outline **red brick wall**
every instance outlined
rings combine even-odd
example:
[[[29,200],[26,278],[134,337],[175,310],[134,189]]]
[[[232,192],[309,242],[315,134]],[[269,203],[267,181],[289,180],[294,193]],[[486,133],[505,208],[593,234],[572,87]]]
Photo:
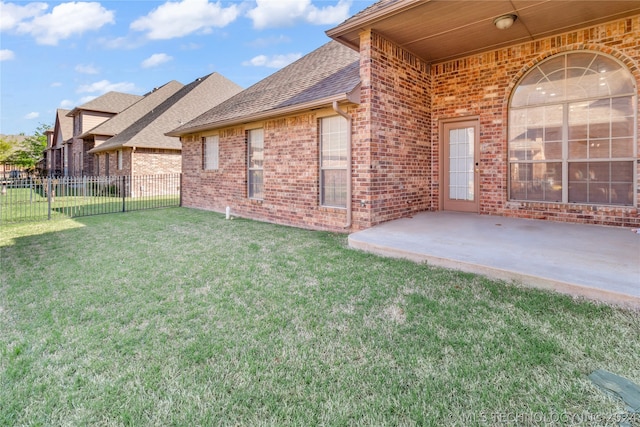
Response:
[[[117,150],[113,150],[99,153],[99,159],[100,163],[99,168],[100,175],[105,175],[106,171],[106,153],[109,153],[109,176],[128,176],[133,175],[137,176],[146,175],[177,174],[181,173],[181,167],[182,163],[180,151],[176,150],[153,149],[137,148],[134,153],[130,147],[124,147],[122,150],[122,168],[118,170],[118,157]],[[97,168],[95,155],[89,155],[93,157],[94,166],[92,170],[95,175]]]
[[[367,203],[363,213],[361,208],[354,229],[364,228],[386,221],[410,215],[415,212],[434,209],[432,191],[432,149],[431,144],[430,89],[431,85],[428,65],[415,56],[374,33],[369,31],[361,33],[361,76],[362,82],[360,111],[362,122],[354,135],[354,158],[355,180],[354,197],[356,201],[363,200]]]
[[[318,113],[307,112],[292,116],[265,121],[262,127],[264,131],[264,199],[260,201],[247,199],[247,158],[244,127],[235,127],[219,130],[219,169],[215,171],[202,171],[202,146],[200,133],[182,137],[183,179],[183,206],[199,208],[222,212],[229,206],[234,215],[299,227],[324,230],[343,231],[346,220],[346,209],[327,208],[319,205],[319,168]],[[355,109],[343,107],[350,114],[355,114]]]
[[[101,176],[106,175],[107,171],[106,167],[107,155],[108,153],[108,160],[109,164],[108,171],[109,176],[131,176],[131,148],[122,148],[122,169],[118,169],[118,150],[114,150],[106,152],[99,152],[99,171]]]
[[[433,121],[431,129],[434,143],[434,164],[439,157],[439,121],[467,116],[480,117],[480,213],[486,214],[598,224],[630,226],[640,226],[637,206],[633,208],[553,203],[508,202],[508,177],[507,136],[508,102],[511,92],[526,72],[536,64],[555,54],[569,51],[586,50],[611,55],[626,65],[640,87],[640,48],[640,16],[616,21],[609,23],[507,48],[433,65],[432,114]],[[440,182],[439,167],[433,167],[431,178],[432,182]]]
[[[181,155],[180,151],[176,150],[157,149],[137,148],[133,155],[133,174],[137,176],[144,175],[174,174],[181,172],[182,164]],[[125,149],[125,159],[131,159],[130,149]],[[131,169],[129,165],[128,169],[130,174]],[[123,169],[127,169],[125,166],[123,163]]]

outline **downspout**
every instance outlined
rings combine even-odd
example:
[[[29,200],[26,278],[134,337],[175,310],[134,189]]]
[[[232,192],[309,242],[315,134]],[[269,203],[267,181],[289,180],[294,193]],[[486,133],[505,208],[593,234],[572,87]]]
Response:
[[[352,117],[338,107],[338,101],[333,101],[333,110],[347,120],[348,127],[347,134],[347,207],[346,205],[347,213],[346,223],[344,227],[346,229],[350,228],[352,224]]]

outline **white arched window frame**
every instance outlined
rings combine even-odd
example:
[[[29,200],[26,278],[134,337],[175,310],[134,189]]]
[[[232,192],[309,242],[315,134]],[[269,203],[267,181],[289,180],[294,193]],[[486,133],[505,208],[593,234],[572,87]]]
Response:
[[[513,92],[509,107],[509,200],[632,206],[636,205],[637,167],[637,90],[634,78],[624,65],[606,55],[585,51],[576,51],[557,55],[535,66],[522,79]]]

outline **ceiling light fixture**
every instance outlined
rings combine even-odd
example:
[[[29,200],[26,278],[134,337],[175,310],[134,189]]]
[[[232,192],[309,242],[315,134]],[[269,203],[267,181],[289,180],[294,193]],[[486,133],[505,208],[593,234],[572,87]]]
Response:
[[[516,20],[517,19],[517,15],[513,14],[509,14],[498,17],[494,20],[494,24],[498,29],[502,30],[510,28]]]

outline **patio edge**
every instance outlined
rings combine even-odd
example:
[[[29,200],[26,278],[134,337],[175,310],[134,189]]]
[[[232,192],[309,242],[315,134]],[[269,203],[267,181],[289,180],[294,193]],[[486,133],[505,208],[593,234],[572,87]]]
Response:
[[[592,301],[613,304],[622,308],[640,310],[640,298],[630,295],[563,281],[550,279],[519,272],[462,261],[439,257],[362,241],[355,239],[351,234],[348,238],[348,244],[350,248],[387,257],[406,259],[418,263],[423,262],[438,267],[476,274],[493,279],[515,282],[526,287],[552,291],[569,296],[588,299]]]

